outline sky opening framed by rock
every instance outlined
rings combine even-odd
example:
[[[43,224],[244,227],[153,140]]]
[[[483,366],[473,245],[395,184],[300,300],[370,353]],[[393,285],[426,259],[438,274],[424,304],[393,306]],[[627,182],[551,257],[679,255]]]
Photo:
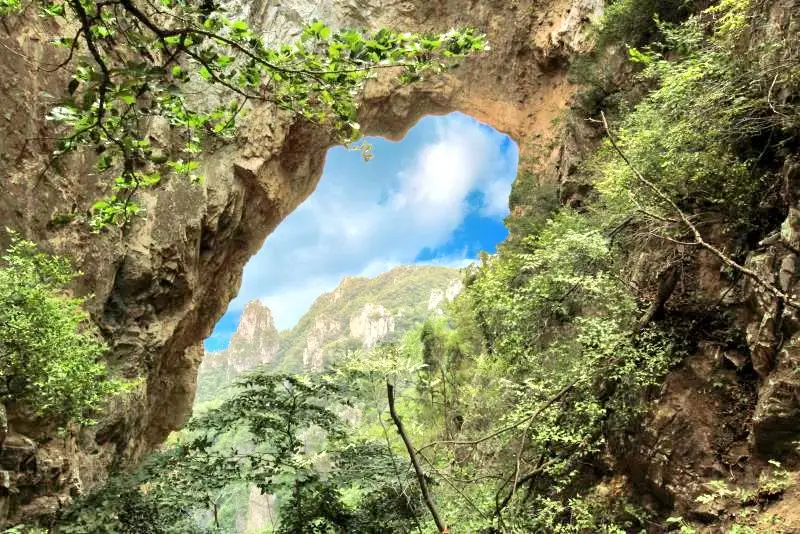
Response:
[[[446,116],[426,116],[400,141],[395,142],[376,137],[366,138],[372,146],[373,159],[365,162],[360,153],[340,146],[329,149],[322,178],[314,193],[281,223],[246,266],[240,291],[205,344],[207,350],[218,350],[226,347],[237,326],[243,308],[250,300],[259,299],[272,310],[278,330],[291,328],[319,295],[335,288],[344,276],[374,276],[401,264],[436,264],[454,267],[466,265],[483,250],[490,252],[508,235],[502,221],[508,215],[508,195],[517,171],[518,147],[508,136],[463,114],[452,113]]]

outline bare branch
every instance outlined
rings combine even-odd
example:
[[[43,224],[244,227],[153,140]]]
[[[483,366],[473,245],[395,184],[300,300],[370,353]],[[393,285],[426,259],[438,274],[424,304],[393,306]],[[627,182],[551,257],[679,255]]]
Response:
[[[402,439],[407,450],[418,481],[423,498],[433,518],[439,532],[442,534],[447,534],[447,527],[440,516],[436,505],[429,492],[423,471],[414,448],[405,430],[401,420],[395,409],[394,385],[387,381],[387,392],[390,414],[393,421]]]
[[[85,29],[82,25],[77,31],[72,41],[69,52],[68,57],[63,61],[59,64],[55,65],[53,69],[41,69],[45,72],[51,73],[59,70],[69,64],[72,60],[75,51],[79,42],[79,38]]]
[[[432,442],[420,448],[417,453],[427,448],[441,444],[460,445],[469,445],[474,446],[494,438],[506,432],[514,429],[533,420],[568,393],[578,383],[578,379],[575,379],[547,401],[530,415],[518,421],[500,429],[488,435],[478,439],[465,441],[447,440]]]

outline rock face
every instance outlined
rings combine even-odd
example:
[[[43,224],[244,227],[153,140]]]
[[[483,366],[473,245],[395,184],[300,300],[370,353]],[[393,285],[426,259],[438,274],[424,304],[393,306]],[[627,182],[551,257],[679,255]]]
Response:
[[[315,189],[331,139],[325,130],[278,114],[268,106],[255,106],[236,144],[218,148],[203,161],[204,186],[169,178],[139,201],[148,214],[128,227],[94,235],[79,221],[107,184],[89,171],[92,158],[86,154],[70,156],[51,166],[52,136],[42,119],[55,96],[67,87],[63,74],[39,71],[39,65],[62,60],[47,41],[59,31],[52,22],[39,20],[32,9],[21,16],[5,17],[1,34],[7,53],[0,57],[0,100],[5,111],[0,147],[0,225],[17,230],[51,252],[66,254],[84,274],[74,288],[80,294],[93,294],[90,312],[112,347],[110,359],[124,376],[143,378],[142,385],[125,400],[114,403],[97,426],[70,437],[60,448],[64,463],[63,479],[84,491],[103,481],[109,465],[133,461],[183,423],[191,408],[202,343],[238,289],[244,264],[259,249],[267,235]],[[603,0],[508,0],[428,2],[422,1],[336,0],[322,4],[304,0],[287,0],[279,3],[260,0],[243,7],[253,26],[279,38],[293,35],[301,18],[313,12],[339,26],[389,26],[402,30],[441,30],[469,24],[487,32],[493,51],[478,59],[468,61],[451,76],[401,88],[380,77],[368,86],[363,95],[360,119],[364,133],[398,139],[423,115],[460,110],[513,136],[519,143],[522,157],[546,131],[572,94],[565,72],[569,56],[585,45],[584,22],[602,11]],[[12,432],[22,432],[36,442],[48,440],[54,432],[45,425],[28,425],[24,418],[8,415]],[[35,509],[36,492],[21,491],[8,507],[11,518],[26,510]],[[166,136],[153,131],[154,146],[167,144]],[[67,487],[53,486],[49,490],[67,500]]]
[[[246,354],[251,357],[255,357],[256,364],[261,363],[269,363],[274,356],[277,345],[277,330],[270,310],[259,301],[253,301],[248,303],[243,312],[236,332],[231,339],[229,350],[235,354]],[[242,371],[243,367],[236,370]]]
[[[324,316],[320,316],[315,318],[310,332],[306,340],[305,346],[303,350],[302,361],[304,369],[315,372],[322,369],[324,362],[322,349],[325,343],[342,331],[342,324],[335,320]]]
[[[394,317],[381,305],[367,304],[363,306],[358,314],[351,317],[349,323],[349,332],[351,337],[361,340],[365,348],[372,348],[379,341],[395,330],[395,324]]]
[[[408,329],[427,317],[428,313],[424,308],[426,294],[436,292],[453,294],[453,288],[460,288],[459,271],[441,267],[406,266],[397,268],[374,278],[345,277],[336,289],[319,297],[294,328],[281,332],[276,331],[270,310],[258,301],[250,302],[244,310],[237,330],[227,350],[207,353],[200,367],[196,404],[215,398],[223,387],[231,383],[236,376],[249,369],[265,364],[276,370],[298,372],[319,371],[342,351],[357,348],[370,349],[380,341],[405,333]]]
[[[222,351],[206,353],[199,368],[199,374],[214,375],[216,380],[223,383],[229,383],[238,375],[247,370],[259,365],[271,363],[277,354],[279,347],[279,335],[274,323],[271,312],[268,308],[258,301],[251,301],[245,308],[241,316],[237,330],[231,339],[229,347]]]
[[[264,531],[264,525],[274,525],[276,514],[276,497],[273,495],[264,495],[257,487],[251,487],[248,498],[247,513],[242,531],[248,534],[257,534]]]
[[[445,302],[451,302],[460,294],[464,287],[462,281],[457,279],[450,282],[445,290],[439,289],[432,291],[428,300],[428,310],[440,314],[444,313],[441,307]]]

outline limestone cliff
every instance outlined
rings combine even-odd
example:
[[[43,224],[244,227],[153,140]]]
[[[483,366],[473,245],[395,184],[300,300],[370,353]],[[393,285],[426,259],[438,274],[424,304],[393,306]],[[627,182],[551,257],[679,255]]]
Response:
[[[440,289],[432,291],[428,300],[428,311],[435,312],[440,314],[443,312],[442,305],[447,302],[451,302],[460,294],[463,289],[463,283],[459,280],[454,280],[443,290]]]
[[[349,323],[349,332],[351,337],[361,340],[365,348],[371,348],[388,335],[395,331],[395,322],[393,317],[383,305],[365,304],[358,313],[357,315],[351,316]]]
[[[237,330],[231,339],[228,348],[222,351],[206,353],[199,368],[199,376],[205,378],[206,388],[198,390],[196,402],[211,399],[216,392],[216,388],[211,387],[211,384],[228,384],[241,373],[256,366],[273,362],[279,350],[279,334],[274,324],[271,311],[258,301],[252,301],[244,308]]]
[[[461,277],[457,270],[442,267],[424,266],[401,266],[374,278],[346,277],[334,291],[320,296],[292,330],[283,335],[279,368],[296,371],[305,370],[320,370],[340,352],[356,348],[369,348],[381,341],[396,339],[429,315],[426,305],[430,294],[437,291],[442,292]]]

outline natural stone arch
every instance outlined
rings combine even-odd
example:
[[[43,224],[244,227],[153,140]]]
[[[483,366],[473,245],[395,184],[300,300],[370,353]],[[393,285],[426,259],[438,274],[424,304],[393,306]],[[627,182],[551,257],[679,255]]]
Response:
[[[50,148],[40,137],[42,120],[48,103],[40,92],[58,93],[65,85],[57,76],[43,76],[34,63],[20,62],[15,55],[0,56],[0,78],[18,82],[0,86],[0,97],[15,113],[6,137],[0,140],[0,153],[12,155],[0,161],[3,192],[0,198],[0,222],[46,244],[50,250],[70,255],[85,274],[75,289],[93,295],[91,314],[113,346],[112,359],[132,376],[147,377],[138,394],[111,409],[108,419],[68,445],[51,445],[70,460],[71,472],[64,472],[64,485],[78,471],[86,488],[101,481],[109,464],[137,458],[185,422],[192,404],[197,366],[202,355],[202,344],[238,290],[244,265],[279,223],[313,191],[321,175],[327,149],[335,143],[325,130],[307,123],[290,121],[266,105],[253,108],[236,144],[219,148],[204,158],[205,187],[197,187],[176,179],[166,180],[160,189],[146,193],[141,202],[148,214],[127,228],[92,237],[79,223],[54,228],[50,221],[54,213],[83,209],[101,194],[97,180],[86,173],[90,163],[79,155],[42,175]],[[571,55],[585,46],[585,23],[602,10],[603,0],[454,0],[449,2],[358,0],[333,0],[327,13],[338,26],[383,26],[421,30],[467,25],[486,30],[493,51],[468,61],[450,75],[400,88],[387,81],[387,72],[366,86],[359,119],[364,133],[398,140],[424,115],[461,111],[511,136],[519,144],[521,160],[543,137],[572,94],[565,72]],[[9,30],[18,38],[8,44],[27,57],[52,60],[46,38],[57,30],[28,15],[9,22]],[[271,13],[264,2],[253,2],[247,13],[255,27],[264,27]],[[13,421],[16,431],[37,433],[23,421]],[[153,136],[168,145],[168,133],[155,128]],[[308,0],[294,0],[283,4],[302,4]]]

